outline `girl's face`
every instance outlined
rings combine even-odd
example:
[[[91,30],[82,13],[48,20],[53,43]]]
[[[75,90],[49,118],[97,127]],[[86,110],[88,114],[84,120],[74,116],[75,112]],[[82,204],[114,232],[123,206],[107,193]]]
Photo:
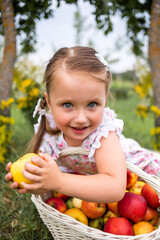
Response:
[[[53,81],[52,86],[49,93],[49,97],[46,92],[45,95],[49,107],[52,113],[57,127],[63,132],[65,140],[69,146],[81,146],[85,138],[90,134],[97,129],[101,122],[103,117],[103,112],[106,102],[106,87],[105,82],[97,80],[90,76],[86,74],[79,73],[67,73],[64,71],[57,75],[57,79]]]

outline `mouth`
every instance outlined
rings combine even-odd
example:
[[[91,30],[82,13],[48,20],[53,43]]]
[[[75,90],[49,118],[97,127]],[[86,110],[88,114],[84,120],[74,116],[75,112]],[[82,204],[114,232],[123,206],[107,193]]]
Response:
[[[88,127],[71,127],[71,128],[73,131],[74,132],[77,134],[81,134],[85,132]]]

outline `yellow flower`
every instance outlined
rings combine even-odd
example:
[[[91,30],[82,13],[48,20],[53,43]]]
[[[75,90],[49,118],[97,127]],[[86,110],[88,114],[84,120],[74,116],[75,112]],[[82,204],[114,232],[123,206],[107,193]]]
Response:
[[[12,118],[1,115],[0,116],[0,124],[12,124],[13,126],[14,123],[14,119]]]
[[[33,97],[37,97],[39,94],[39,89],[38,88],[34,88],[29,92],[29,96]]]
[[[152,111],[157,115],[155,116],[160,116],[160,110],[157,106],[153,105],[152,105],[150,109],[152,110],[150,111]]]
[[[143,89],[140,85],[136,85],[134,88],[137,94],[138,93],[139,94],[141,98],[145,97],[145,95],[143,91]]]
[[[156,128],[151,128],[150,133],[152,136],[155,135],[159,135],[160,133],[160,127],[154,127]]]
[[[28,107],[27,106],[27,97],[24,97],[20,98],[17,100],[19,110],[20,109]]]
[[[14,99],[13,98],[9,98],[7,101],[3,100],[1,100],[1,109],[4,110],[5,108],[9,108],[10,106],[14,101]]]
[[[24,81],[23,79],[21,86],[24,88],[26,88],[32,84],[33,84],[33,83],[32,79],[25,79]]]
[[[146,105],[138,105],[136,109],[137,116],[138,115],[139,115],[144,118],[148,117],[147,116],[147,111],[148,109]]]

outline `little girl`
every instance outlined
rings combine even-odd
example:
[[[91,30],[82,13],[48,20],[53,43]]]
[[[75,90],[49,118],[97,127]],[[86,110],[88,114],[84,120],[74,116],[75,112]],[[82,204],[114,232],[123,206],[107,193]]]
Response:
[[[44,79],[46,86],[46,90],[43,100],[39,100],[38,104],[35,110],[34,117],[38,111],[39,115],[38,123],[35,126],[35,133],[32,152],[40,154],[31,158],[32,162],[38,166],[36,166],[27,162],[23,171],[23,176],[35,182],[31,184],[22,183],[23,189],[18,189],[19,193],[24,193],[29,192],[35,194],[41,194],[46,191],[54,190],[73,197],[95,202],[113,202],[118,201],[123,198],[126,186],[126,160],[133,162],[149,173],[160,174],[160,159],[155,159],[154,155],[149,153],[140,147],[137,142],[131,139],[127,139],[122,135],[123,121],[116,118],[116,114],[110,108],[106,107],[109,88],[109,84],[111,80],[111,75],[109,67],[107,63],[94,49],[87,47],[74,47],[70,48],[63,48],[57,51],[47,66]],[[5,178],[8,181],[12,180],[12,174],[8,173]],[[14,182],[11,185],[12,188],[18,188],[18,183]],[[7,171],[9,172],[12,163],[7,164]]]

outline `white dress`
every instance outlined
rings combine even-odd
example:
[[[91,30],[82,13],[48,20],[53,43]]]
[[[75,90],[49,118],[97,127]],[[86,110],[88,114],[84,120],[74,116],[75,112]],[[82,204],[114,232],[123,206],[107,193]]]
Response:
[[[89,151],[89,155],[77,154],[61,157],[59,157],[62,150],[69,147],[63,136],[63,132],[60,132],[60,134],[52,136],[47,133],[44,134],[40,149],[41,152],[50,154],[56,161],[61,171],[65,172],[87,174],[93,174],[97,173],[97,170],[94,156],[95,150],[101,146],[100,141],[102,136],[107,138],[109,131],[115,131],[118,136],[119,136],[121,145],[127,161],[128,161],[138,166],[145,171],[150,174],[156,175],[160,177],[160,156],[154,154],[143,148],[134,140],[130,138],[126,138],[122,133],[123,127],[123,121],[117,118],[117,116],[114,111],[108,107],[104,109],[103,119],[101,125],[83,141],[82,147],[86,150]],[[56,126],[53,118],[51,113],[47,113],[46,116],[51,128],[55,128]],[[35,126],[35,133],[39,127],[39,121]]]

